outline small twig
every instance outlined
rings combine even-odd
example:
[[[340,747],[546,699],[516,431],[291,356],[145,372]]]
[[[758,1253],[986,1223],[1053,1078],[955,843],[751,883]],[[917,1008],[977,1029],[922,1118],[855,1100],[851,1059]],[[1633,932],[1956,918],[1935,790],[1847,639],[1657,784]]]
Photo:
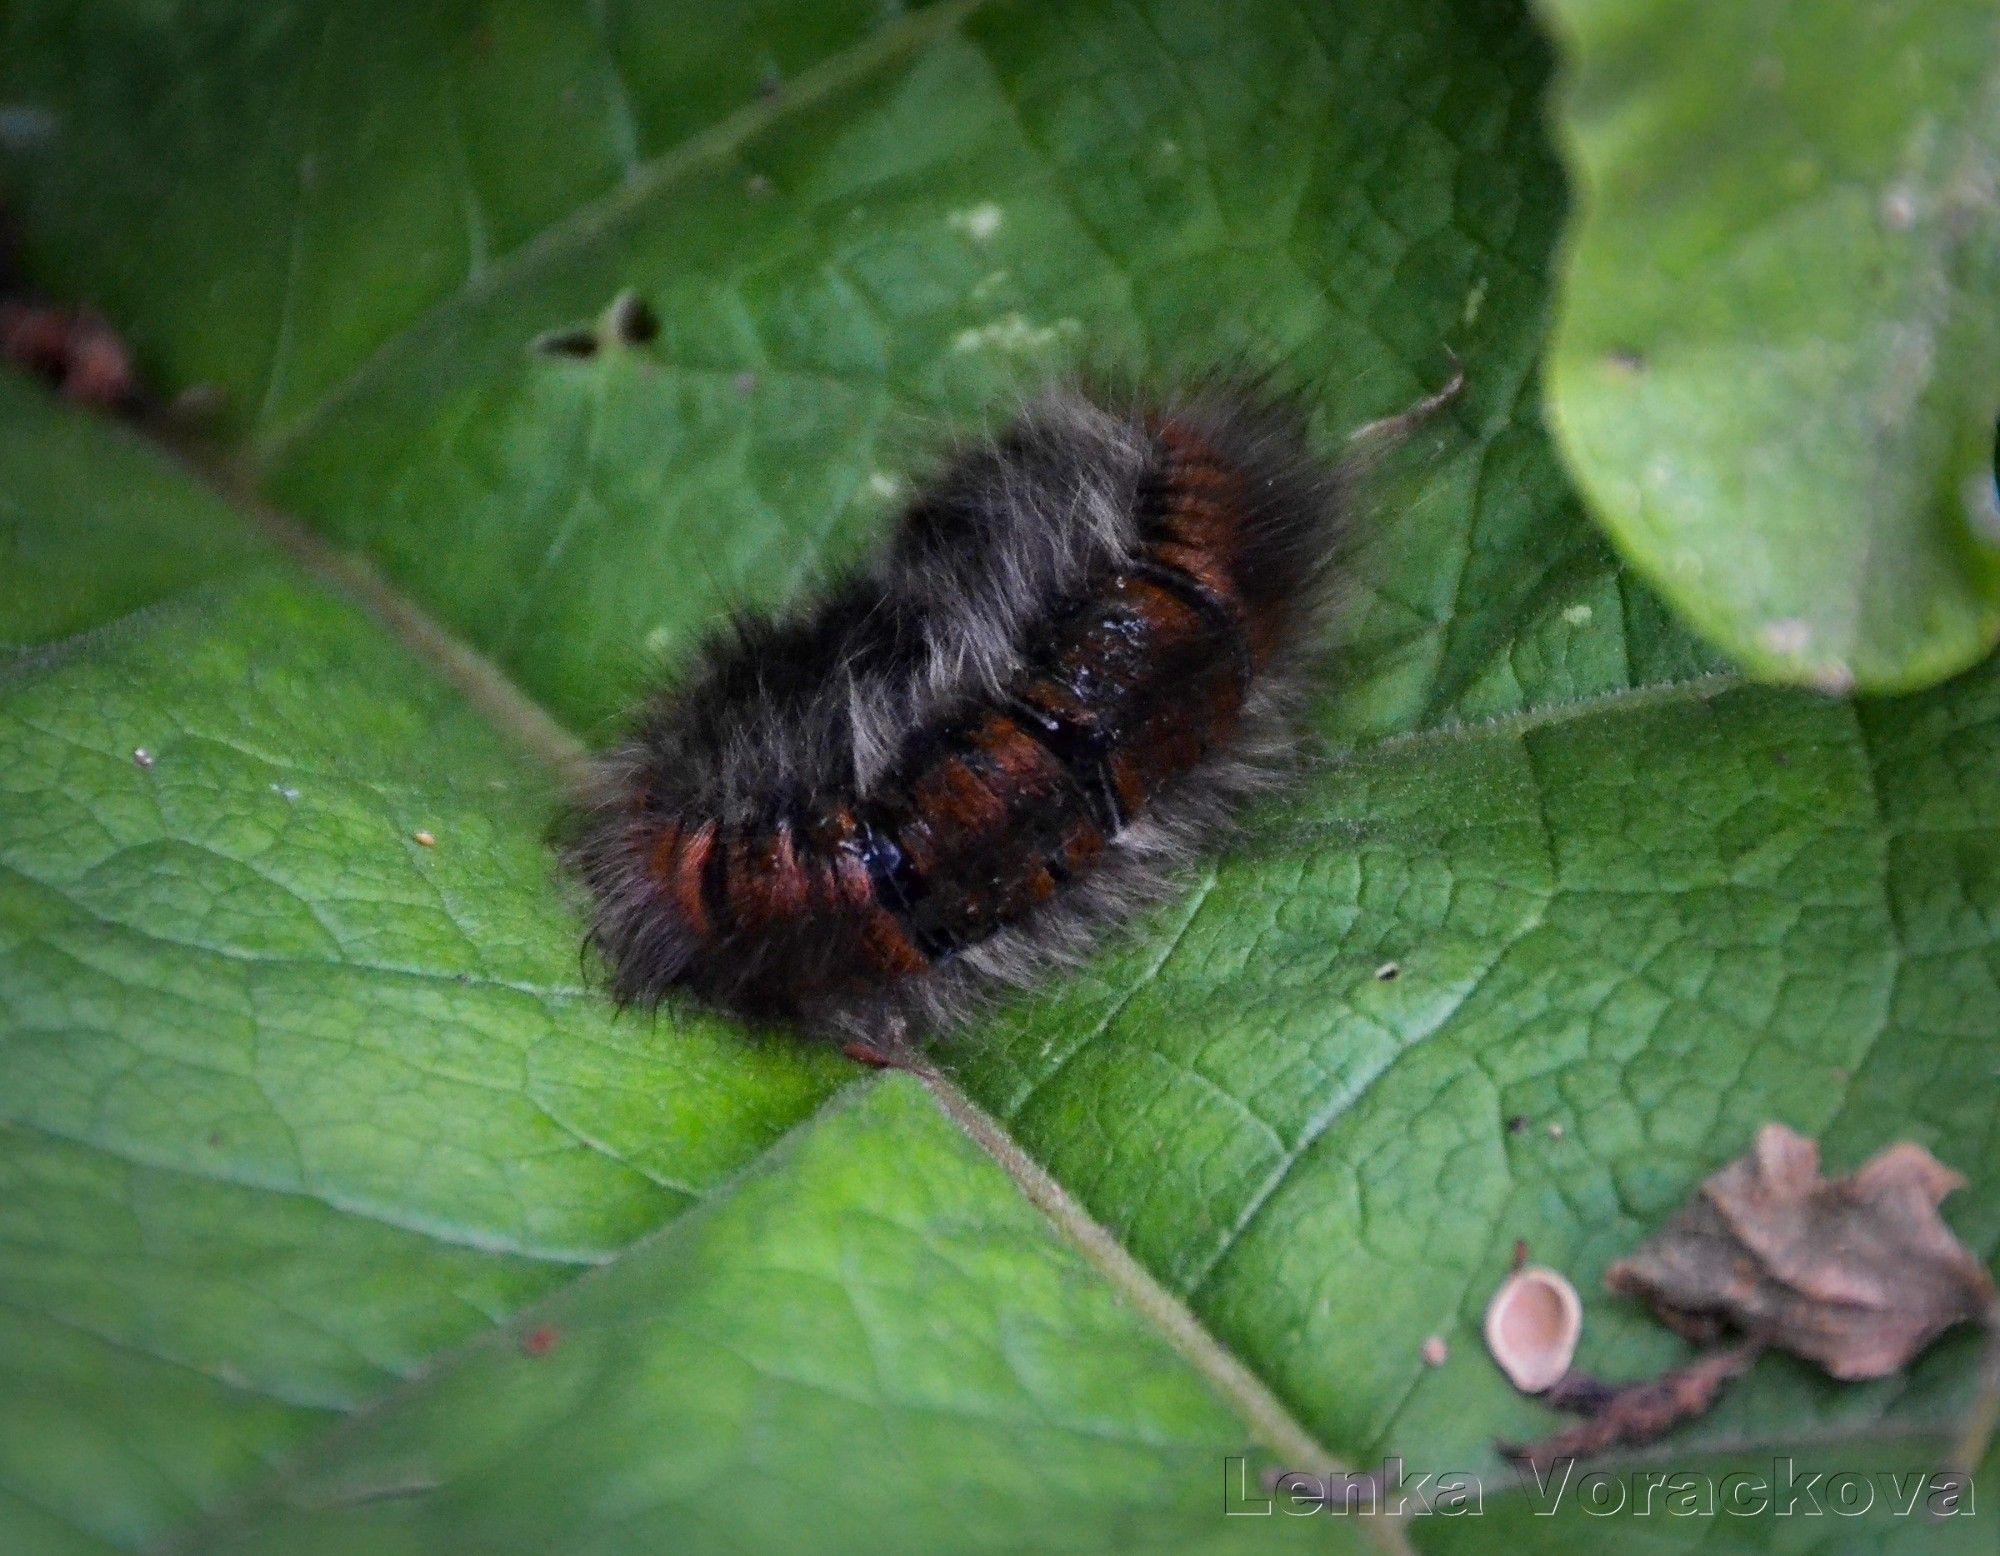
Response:
[[[1586,1458],[1618,1445],[1653,1441],[1687,1420],[1707,1412],[1728,1382],[1747,1371],[1764,1349],[1762,1341],[1750,1340],[1729,1348],[1710,1352],[1657,1378],[1613,1386],[1585,1375],[1573,1388],[1567,1408],[1583,1410],[1587,1399],[1598,1404],[1579,1425],[1527,1445],[1496,1443],[1499,1453],[1517,1463],[1541,1470],[1563,1461]]]
[[[1614,1403],[1623,1385],[1613,1383],[1586,1372],[1573,1368],[1539,1396],[1540,1401],[1551,1408],[1586,1417],[1593,1417],[1602,1413]]]
[[[1350,433],[1349,444],[1393,446],[1428,422],[1440,411],[1457,399],[1465,387],[1466,375],[1461,360],[1448,347],[1446,352],[1452,371],[1447,383],[1437,391],[1416,401],[1402,411],[1364,424]]]

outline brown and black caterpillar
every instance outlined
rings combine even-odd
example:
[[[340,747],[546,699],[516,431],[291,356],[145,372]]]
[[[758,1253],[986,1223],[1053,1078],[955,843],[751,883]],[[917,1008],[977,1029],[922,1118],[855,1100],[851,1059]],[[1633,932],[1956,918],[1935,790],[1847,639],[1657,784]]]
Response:
[[[1043,394],[999,440],[961,451],[907,507],[883,551],[801,608],[773,618],[738,618],[706,643],[688,674],[644,705],[623,742],[601,761],[567,851],[593,902],[591,933],[621,1000],[651,1003],[678,989],[745,1017],[882,1047],[960,1022],[984,996],[1077,960],[1108,926],[1169,894],[1182,867],[1223,838],[1246,800],[1295,769],[1300,704],[1326,625],[1343,535],[1345,472],[1310,452],[1301,414],[1262,395],[1209,386],[1157,403],[1122,402],[1069,390]]]

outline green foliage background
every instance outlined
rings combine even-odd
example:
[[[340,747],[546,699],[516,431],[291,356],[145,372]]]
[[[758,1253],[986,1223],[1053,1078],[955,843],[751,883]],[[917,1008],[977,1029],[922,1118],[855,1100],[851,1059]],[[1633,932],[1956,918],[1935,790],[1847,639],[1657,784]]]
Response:
[[[1994,433],[2000,376],[2000,17],[1978,0],[1925,0],[1890,6],[1751,3],[1704,7],[1696,27],[1684,7],[1655,0],[1545,0],[1541,8],[1572,58],[1561,120],[1581,194],[1569,235],[1563,316],[1549,346],[1549,399],[1569,457],[1599,516],[1638,566],[1715,639],[1759,675],[1829,689],[1898,690],[1931,684],[1980,660],[2000,634],[2000,504],[1994,496]]]
[[[1476,1320],[1518,1237],[1585,1288],[1770,1117],[1822,1138],[1835,1168],[1910,1136],[1971,1176],[1950,1216],[1987,1259],[2000,1245],[1994,1106],[2000,978],[2000,672],[1881,702],[1752,686],[1617,560],[1572,493],[1542,420],[1541,359],[1581,484],[1645,571],[1760,672],[1883,684],[1935,679],[1991,641],[1994,573],[1964,476],[1991,460],[1992,20],[1965,6],[1906,7],[1876,100],[1833,67],[1886,46],[1863,16],[1789,32],[1761,5],[1724,62],[1781,61],[1788,128],[1844,169],[1794,257],[1841,244],[1863,174],[1909,200],[1920,254],[1830,267],[1807,315],[1856,331],[1887,298],[1932,341],[1924,382],[1855,335],[1832,373],[1744,378],[1717,345],[1766,327],[1790,260],[1713,261],[1764,194],[1759,136],[1703,153],[1734,201],[1675,186],[1695,127],[1732,108],[1708,51],[1641,47],[1667,8],[1551,0],[1570,61],[1563,135],[1583,184],[1550,344],[1566,187],[1547,122],[1552,50],[1532,18],[1501,0],[1013,3],[617,6],[16,0],[0,12],[9,199],[33,278],[116,319],[157,385],[224,388],[222,493],[141,437],[0,384],[0,1545],[11,1551],[1190,1550],[1243,1545],[1557,1549],[1585,1535],[1712,1550],[1983,1548],[1984,1522],[1540,1519],[1490,1446],[1552,1425],[1485,1362]],[[1149,374],[1247,357],[1308,384],[1325,444],[1441,382],[1463,360],[1466,394],[1375,480],[1342,671],[1319,712],[1328,758],[1302,797],[1097,966],[942,1051],[937,1087],[741,1034],[685,1009],[619,1020],[586,985],[542,841],[564,735],[596,741],[637,684],[730,600],[777,600],[876,533],[926,441],[1078,358]],[[1773,1359],[1670,1447],[1674,1464],[1930,1467],[1972,1398],[1963,1334],[1893,1381],[1841,1388]],[[1377,1464],[1485,1475],[1487,1517],[1394,1524],[1222,1516],[1224,1465]],[[1621,1303],[1595,1298],[1580,1361],[1607,1375],[1658,1369],[1681,1348]],[[532,351],[542,331],[588,324],[629,287],[660,316],[658,340],[574,361]],[[1772,559],[1757,590],[1697,592],[1660,547]],[[1826,462],[1860,403],[1899,432],[1863,487]],[[1656,456],[1710,475],[1634,507],[1622,496]],[[473,675],[439,627],[520,687]]]

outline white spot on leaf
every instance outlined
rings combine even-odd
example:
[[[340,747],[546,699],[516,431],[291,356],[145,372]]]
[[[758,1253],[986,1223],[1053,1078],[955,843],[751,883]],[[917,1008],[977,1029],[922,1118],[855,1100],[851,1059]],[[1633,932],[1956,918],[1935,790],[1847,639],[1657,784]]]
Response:
[[[1034,325],[1018,313],[1008,313],[984,325],[962,330],[953,339],[951,348],[959,353],[990,349],[1008,352],[1027,352],[1047,348],[1081,328],[1080,321],[1073,318],[1062,319],[1045,326]]]
[[[1767,651],[1786,657],[1794,658],[1804,653],[1810,644],[1812,635],[1810,625],[1802,619],[1788,618],[1766,624],[1759,635]]]
[[[946,217],[947,225],[979,242],[988,241],[996,234],[1003,222],[1003,212],[997,204],[986,202],[966,209],[952,212]]]

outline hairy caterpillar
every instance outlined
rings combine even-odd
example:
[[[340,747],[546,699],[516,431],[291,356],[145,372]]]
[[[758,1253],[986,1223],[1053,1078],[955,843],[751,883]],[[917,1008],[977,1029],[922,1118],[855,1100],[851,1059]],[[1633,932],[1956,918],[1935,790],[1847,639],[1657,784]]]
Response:
[[[747,1018],[884,1048],[960,1022],[988,992],[1024,984],[1081,956],[1108,926],[1170,893],[1181,867],[1225,836],[1244,801],[1294,770],[1299,702],[1324,633],[1343,532],[1345,468],[1312,455],[1297,411],[1258,394],[1212,384],[1153,404],[1058,390],[1042,394],[997,441],[961,450],[908,506],[882,552],[804,605],[776,617],[738,618],[706,643],[688,672],[641,707],[624,741],[600,761],[566,851],[592,899],[591,933],[619,999],[649,1004],[678,989]]]

